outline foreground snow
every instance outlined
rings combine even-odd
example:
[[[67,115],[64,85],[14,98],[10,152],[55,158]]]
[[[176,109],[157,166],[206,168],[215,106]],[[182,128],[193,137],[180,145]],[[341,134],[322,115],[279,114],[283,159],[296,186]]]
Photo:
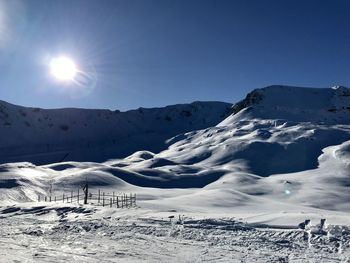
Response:
[[[1,222],[0,239],[1,247],[0,254],[1,262],[160,262],[200,262],[204,261],[225,262],[343,262],[350,260],[349,246],[350,236],[350,228],[328,225],[329,235],[325,236],[314,234],[309,241],[304,236],[305,232],[292,225],[274,225],[246,222],[246,218],[241,218],[230,216],[213,218],[203,214],[180,214],[174,211],[166,211],[155,213],[149,210],[137,208],[126,210],[105,208],[70,206],[47,206],[43,203],[7,207],[0,210]]]

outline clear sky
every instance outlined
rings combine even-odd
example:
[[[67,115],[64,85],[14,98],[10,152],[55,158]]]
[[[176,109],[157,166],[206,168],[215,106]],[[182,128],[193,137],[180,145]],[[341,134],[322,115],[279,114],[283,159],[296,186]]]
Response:
[[[350,1],[344,0],[203,0],[18,0],[0,0],[0,99],[16,104],[49,108],[66,107],[104,108],[124,110],[141,107],[153,107],[202,100],[237,102],[253,89],[273,84],[324,87],[335,85],[350,86]],[[60,55],[70,56],[76,62],[77,66],[85,75],[79,86],[60,82],[49,74],[49,60]]]

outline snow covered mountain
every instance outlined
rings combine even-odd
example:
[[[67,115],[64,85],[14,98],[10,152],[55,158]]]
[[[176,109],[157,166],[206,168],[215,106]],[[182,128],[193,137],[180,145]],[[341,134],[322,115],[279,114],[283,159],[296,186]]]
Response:
[[[294,172],[317,168],[318,164],[318,157],[322,154],[322,150],[328,146],[340,144],[350,139],[349,135],[350,121],[350,89],[342,87],[336,87],[328,89],[320,89],[279,86],[273,86],[262,89],[258,89],[248,94],[246,98],[233,106],[233,114],[214,127],[189,133],[178,141],[177,137],[172,139],[173,144],[170,149],[158,155],[171,161],[189,164],[198,163],[210,166],[225,167],[231,170],[238,170],[237,160],[242,160],[241,164],[244,164],[245,170],[261,176],[265,176],[273,174]]]
[[[103,161],[109,158],[124,157],[138,150],[149,150],[157,152],[165,148],[165,140],[180,133],[206,128],[215,125],[227,117],[232,104],[219,102],[200,102],[150,109],[141,108],[125,112],[105,110],[69,109],[58,109],[48,110],[37,108],[25,108],[0,101],[0,150],[0,163],[26,161],[41,164],[71,160],[78,161]]]
[[[337,87],[326,89],[302,88],[282,86],[272,86],[252,91],[244,100],[234,105],[231,110],[232,114],[223,120],[223,116],[228,112],[228,104],[220,103],[199,103],[173,106],[161,109],[131,111],[123,114],[108,111],[64,110],[43,110],[27,109],[26,113],[35,124],[34,130],[39,133],[44,121],[55,124],[52,133],[42,133],[38,135],[22,133],[9,135],[9,142],[13,144],[17,142],[20,150],[19,138],[23,138],[29,145],[33,135],[38,144],[43,137],[45,143],[54,138],[55,134],[61,134],[58,140],[66,143],[68,138],[79,138],[86,143],[99,132],[107,145],[112,144],[114,150],[122,147],[128,151],[162,142],[169,134],[200,127],[222,121],[213,127],[179,134],[167,141],[168,148],[158,153],[144,150],[135,152],[127,158],[110,160],[103,163],[86,163],[68,162],[54,163],[39,167],[28,164],[9,164],[1,166],[2,175],[12,179],[17,173],[16,186],[27,184],[26,174],[37,174],[36,183],[42,185],[50,178],[57,186],[78,185],[87,178],[97,187],[135,187],[147,192],[146,188],[191,188],[214,189],[222,194],[226,191],[234,191],[234,195],[244,195],[246,200],[252,200],[259,196],[275,197],[275,189],[282,189],[289,187],[295,189],[308,184],[302,181],[313,179],[311,186],[327,189],[333,189],[328,185],[337,181],[339,191],[346,191],[349,173],[350,107],[350,90],[344,87]],[[18,115],[25,109],[9,105],[12,113],[7,119],[18,119],[27,117]],[[134,131],[124,145],[123,136],[108,137],[111,131],[125,132]],[[95,123],[99,124],[94,128],[89,126],[84,130],[87,134],[81,132],[84,123]],[[301,174],[322,174],[324,180],[318,180],[317,176],[309,177]],[[338,201],[350,211],[346,198]],[[58,125],[64,121],[70,127],[66,130]],[[333,166],[337,168],[338,182],[335,178],[335,171],[330,172]],[[315,205],[315,200],[306,198],[310,205]],[[26,195],[22,192],[20,196],[25,199],[33,194]],[[117,143],[113,144],[111,138],[120,138]],[[289,185],[283,185],[285,181],[294,181]],[[293,180],[279,179],[279,175],[284,178],[294,178]],[[128,123],[124,116],[128,116],[132,123]],[[143,142],[135,146],[129,142]],[[64,133],[71,133],[70,137],[64,137]],[[41,186],[41,192],[48,190]],[[89,129],[97,130],[88,134]],[[324,196],[329,192],[323,191]],[[147,129],[154,131],[147,133]]]

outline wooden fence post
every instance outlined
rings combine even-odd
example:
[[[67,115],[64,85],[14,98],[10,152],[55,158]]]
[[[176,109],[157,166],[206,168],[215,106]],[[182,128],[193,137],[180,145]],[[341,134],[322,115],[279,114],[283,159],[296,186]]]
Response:
[[[117,208],[119,208],[119,202],[118,198],[119,200],[118,194],[116,198]]]
[[[77,198],[77,202],[79,205],[79,188],[78,191]]]
[[[112,198],[110,198],[110,207],[112,207]]]
[[[40,202],[40,195],[38,195],[38,202]]]
[[[51,196],[50,194],[49,201],[50,203],[51,201]]]
[[[105,204],[105,193],[103,191],[103,208]]]
[[[62,200],[64,204],[64,202],[65,196],[63,192],[63,197]]]
[[[83,189],[84,195],[84,204],[87,204],[88,202],[89,188],[87,180],[86,183]],[[90,199],[91,201],[91,196]]]
[[[45,202],[47,202],[47,196],[45,196]]]
[[[115,192],[113,192],[113,205],[115,201]]]
[[[100,188],[98,191],[98,203],[100,203]]]
[[[55,195],[54,200],[56,203],[56,197]]]
[[[71,191],[71,203],[73,203],[73,191]]]

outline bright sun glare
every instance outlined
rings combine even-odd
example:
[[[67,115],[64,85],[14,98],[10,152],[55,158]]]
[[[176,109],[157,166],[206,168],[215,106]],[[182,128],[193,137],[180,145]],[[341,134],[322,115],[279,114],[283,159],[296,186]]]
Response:
[[[54,58],[50,61],[50,71],[52,76],[61,81],[72,81],[76,75],[77,73],[77,68],[75,63],[71,58],[63,56],[58,57]]]

